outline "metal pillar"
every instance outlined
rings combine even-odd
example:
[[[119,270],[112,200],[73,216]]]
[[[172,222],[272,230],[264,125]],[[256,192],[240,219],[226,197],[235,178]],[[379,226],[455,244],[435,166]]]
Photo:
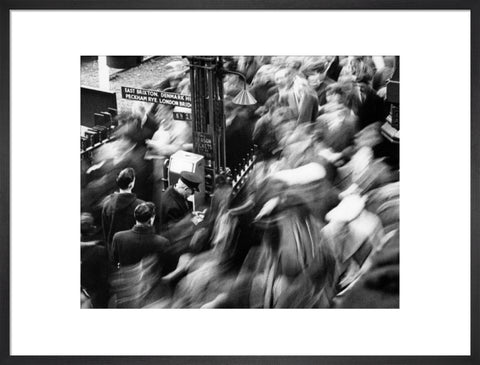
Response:
[[[212,194],[215,175],[225,172],[226,166],[225,123],[223,105],[223,90],[222,57],[198,57],[188,57],[190,65],[190,73],[192,105],[193,148],[195,153],[199,154],[204,156],[206,161],[205,174],[206,191]]]

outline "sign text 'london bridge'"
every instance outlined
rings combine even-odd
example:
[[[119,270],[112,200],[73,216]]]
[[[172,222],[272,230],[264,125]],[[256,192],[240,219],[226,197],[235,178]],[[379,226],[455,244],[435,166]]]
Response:
[[[191,96],[174,93],[151,90],[141,89],[121,86],[122,98],[132,100],[146,102],[176,106],[180,107],[191,108]]]

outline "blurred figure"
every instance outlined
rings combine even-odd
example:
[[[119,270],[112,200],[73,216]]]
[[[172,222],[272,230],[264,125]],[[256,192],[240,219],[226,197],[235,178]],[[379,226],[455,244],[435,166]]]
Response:
[[[309,86],[307,81],[303,78],[296,76],[296,71],[291,68],[282,68],[275,73],[275,82],[278,88],[277,98],[280,106],[287,107],[291,109],[298,123],[314,122],[318,114],[318,98],[313,89]]]
[[[109,308],[143,308],[155,302],[157,308],[167,307],[169,301],[170,292],[168,286],[163,284],[161,280],[161,271],[157,265],[158,261],[157,255],[151,255],[143,258],[136,264],[121,267],[110,275],[110,284],[113,295],[110,299],[109,304]]]
[[[375,252],[361,274],[343,294],[335,299],[335,307],[340,308],[399,308],[399,234],[397,232],[389,238],[382,250]]]
[[[99,210],[98,215],[100,219],[103,203],[103,199],[117,189],[116,179],[120,171],[128,167],[134,168],[136,173],[136,183],[134,188],[135,192],[140,199],[151,199],[152,190],[151,181],[151,167],[144,158],[146,150],[145,151],[144,131],[141,126],[141,118],[139,114],[134,114],[130,112],[121,112],[117,117],[119,125],[115,132],[115,139],[109,143],[105,143],[94,151],[91,165],[86,172],[88,184],[84,190],[85,203],[82,198],[82,209],[93,213],[95,218],[97,219],[95,211]]]
[[[381,220],[386,234],[399,230],[399,221],[400,193],[399,189],[400,185],[398,181],[395,181],[372,190],[368,191],[367,198],[366,209],[378,215]]]
[[[218,224],[220,242],[215,247],[223,248],[222,252],[229,252],[236,247],[250,243],[248,253],[243,261],[240,271],[234,271],[236,279],[219,294],[211,301],[203,305],[204,308],[226,307],[275,308],[308,308],[329,307],[334,293],[336,265],[332,249],[321,239],[320,230],[322,224],[311,214],[306,199],[310,198],[316,184],[324,178],[326,172],[319,164],[310,164],[297,169],[280,171],[272,175],[255,194],[253,201],[227,211],[225,224]],[[237,240],[239,229],[255,233],[245,241]],[[252,243],[258,240],[258,245]]]
[[[342,190],[346,190],[345,196],[352,192],[356,192],[364,194],[371,190],[382,186],[391,182],[395,181],[396,177],[389,166],[381,159],[375,159],[371,148],[365,146],[356,151],[349,162],[338,169],[337,182],[338,187]]]
[[[293,70],[295,74],[298,74],[302,66],[305,59],[305,57],[293,56],[287,56],[285,60],[285,66]]]
[[[276,91],[275,74],[278,68],[270,64],[266,64],[262,65],[255,75],[251,85],[250,91],[257,101],[259,106],[263,106],[270,97],[273,96]]]
[[[226,120],[226,129],[225,133],[226,143],[226,148],[227,166],[238,166],[242,163],[242,159],[249,153],[253,147],[253,132],[257,118],[254,114],[253,108],[246,106],[241,106],[233,104],[231,101],[225,101],[224,107],[228,116]]]
[[[327,68],[329,64],[326,60],[320,60],[313,63],[306,65],[302,72],[307,79],[308,83],[313,89],[316,93],[318,98],[318,102],[319,106],[323,106],[327,103],[327,99],[326,95],[327,87],[335,82],[334,80],[327,76]]]
[[[135,171],[131,168],[126,168],[120,172],[116,180],[119,191],[108,196],[104,201],[102,213],[102,224],[105,240],[107,244],[107,250],[111,263],[114,264],[112,243],[113,237],[117,232],[131,229],[135,223],[134,212],[137,206],[144,202],[138,199],[132,191],[135,184]]]
[[[350,99],[356,96],[352,96],[352,86],[347,83],[335,83],[328,87],[326,92],[327,104],[321,107],[320,111],[321,115],[317,118],[314,129],[316,136],[326,147],[326,151],[323,152],[323,156],[331,162],[337,165],[341,165],[348,160],[353,152],[353,144],[355,135],[357,128],[358,119],[353,110],[349,105],[351,104]]]
[[[298,104],[295,95],[293,91],[293,87],[295,76],[295,74],[293,70],[289,68],[280,68],[275,74],[275,82],[277,86],[278,90],[278,97],[280,105],[288,107],[294,111],[297,116],[298,114]]]
[[[89,299],[93,308],[106,308],[108,303],[109,296],[108,277],[108,272],[109,264],[107,252],[103,242],[98,240],[92,240],[92,236],[95,231],[93,216],[89,213],[81,213],[81,288],[85,299]]]
[[[236,284],[237,278],[241,271],[245,271],[243,265],[246,257],[250,251],[250,248],[258,244],[259,239],[256,229],[251,225],[252,217],[250,213],[251,206],[247,204],[241,207],[229,209],[232,188],[227,185],[221,185],[216,188],[207,219],[209,233],[207,237],[210,249],[202,252],[195,256],[188,256],[188,264],[183,266],[187,274],[178,284],[175,292],[174,307],[179,308],[248,307],[248,293],[244,293],[242,289],[238,290]],[[243,276],[247,273],[243,272]]]
[[[182,82],[186,76],[187,71],[189,70],[188,63],[186,59],[170,61],[165,67],[164,74],[165,79],[153,86],[155,90],[160,90],[166,92],[180,93],[180,89],[185,87]]]
[[[223,67],[225,70],[236,71],[238,67],[237,63],[238,59],[238,57],[234,56],[223,56]]]
[[[117,187],[116,180],[119,172],[130,165],[132,153],[137,144],[130,137],[130,125],[135,122],[131,113],[121,113],[117,118],[119,123],[119,127],[115,132],[115,138],[112,142],[104,144],[93,151],[91,160],[85,168],[84,173],[85,186],[82,190],[82,211],[89,212],[93,215],[96,223],[101,224],[101,214],[105,197],[114,192]]]
[[[295,168],[306,164],[316,159],[314,146],[315,147],[313,138],[314,136],[311,132],[311,128],[309,124],[300,124],[293,129],[289,129],[284,135],[281,143],[283,147],[281,155],[282,163],[284,164],[283,168]]]
[[[373,89],[371,85],[375,70],[375,66],[372,59],[368,57],[348,57],[339,78],[343,82],[352,82],[357,97],[352,99],[351,106],[358,118],[359,129],[362,129],[368,125],[379,121],[383,122],[385,118],[388,114],[388,110],[385,106],[385,102],[382,97],[378,96],[376,90]]]
[[[141,102],[139,101],[132,105],[132,114],[138,117],[135,123],[136,130],[138,130],[136,139],[138,143],[145,144],[145,141],[152,138],[153,135],[158,128],[159,124],[156,119],[154,114],[156,109],[156,105],[151,103]],[[149,85],[143,85],[142,88],[145,89],[150,89],[153,88]]]
[[[261,65],[260,61],[258,57],[250,56],[241,56],[238,61],[237,68],[237,70],[245,75],[248,85],[252,82],[253,78],[258,70],[261,66]]]
[[[257,204],[260,209],[254,221],[265,230],[255,277],[252,282],[250,298],[254,300],[250,306],[266,308],[308,308],[329,307],[334,293],[336,266],[335,256],[332,249],[321,237],[320,230],[323,224],[312,212],[308,202],[319,183],[325,176],[325,171],[321,165],[313,163],[294,169],[280,171],[272,175],[268,187],[256,192]]]
[[[295,127],[295,120],[293,111],[287,107],[277,107],[273,103],[268,112],[257,121],[253,134],[253,138],[254,142],[257,146],[256,153],[256,162],[253,168],[253,172],[250,181],[250,190],[256,191],[258,187],[263,185],[266,177],[280,168],[281,164],[282,151],[285,147],[289,136],[293,131]]]
[[[372,88],[378,93],[380,90],[385,88],[387,83],[392,77],[395,71],[396,61],[394,56],[383,57],[383,65],[379,65],[382,66],[378,68],[374,75],[372,81]],[[386,90],[383,92],[386,93]]]
[[[165,162],[171,155],[180,150],[189,151],[193,149],[192,138],[192,131],[190,123],[186,121],[173,120],[172,107],[162,105],[158,107],[155,116],[160,122],[160,126],[153,136],[151,140],[146,140],[148,150],[145,155],[145,159],[153,162],[153,187],[154,185],[153,199],[157,208],[157,218],[156,223],[157,231],[160,227],[160,223],[162,219],[160,207],[163,205],[162,201],[162,197],[165,186],[164,180],[165,178]]]
[[[375,66],[373,61],[371,58],[367,57],[349,56],[346,60],[339,77],[339,81],[350,81],[348,80],[369,84],[372,79],[375,72]]]
[[[232,99],[242,90],[244,86],[244,82],[241,78],[236,75],[231,74],[227,74],[223,77],[224,93],[224,98],[228,100]]]
[[[337,285],[338,291],[342,291],[358,278],[362,271],[364,265],[371,256],[377,251],[382,250],[384,233],[380,219],[374,214],[365,209],[365,204],[366,198],[356,194],[352,194],[344,197],[338,206],[328,213],[326,218],[330,223],[324,227],[322,232],[324,236],[330,243],[331,247],[334,248],[339,265],[339,273],[340,279]]]
[[[294,82],[293,88],[295,97],[298,107],[298,111],[297,124],[308,123],[313,123],[316,119],[318,114],[319,104],[317,95],[314,91],[308,84],[306,80],[302,78],[296,78]]]
[[[204,219],[201,225],[198,225],[190,243],[190,252],[197,254],[209,250],[214,247],[216,231],[221,226],[223,221],[222,218],[227,209],[232,191],[232,186],[227,181],[227,179],[224,175],[220,174],[215,177],[215,186],[213,194],[211,198],[210,205],[206,212]]]

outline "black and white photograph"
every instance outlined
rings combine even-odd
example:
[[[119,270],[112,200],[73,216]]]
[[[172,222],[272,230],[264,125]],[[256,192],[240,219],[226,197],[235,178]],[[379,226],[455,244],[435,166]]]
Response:
[[[479,5],[470,0],[398,3],[379,1],[230,2],[178,0],[125,2],[107,1],[10,2],[0,5],[1,73],[0,192],[1,207],[0,284],[0,364],[193,364],[478,364],[479,284],[479,137]]]
[[[400,308],[400,223],[400,55],[346,55],[290,56],[286,55],[246,56],[96,56],[82,55],[80,59],[80,160],[81,170],[80,307],[84,309],[107,308],[209,309],[220,308]]]

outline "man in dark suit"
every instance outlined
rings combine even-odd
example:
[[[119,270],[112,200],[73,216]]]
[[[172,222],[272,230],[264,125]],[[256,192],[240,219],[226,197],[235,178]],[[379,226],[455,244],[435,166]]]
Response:
[[[138,263],[147,256],[156,255],[159,263],[165,273],[174,269],[176,263],[174,258],[169,251],[169,241],[165,238],[159,235],[155,234],[153,224],[155,217],[155,205],[148,201],[137,206],[134,212],[134,216],[136,223],[130,230],[116,233],[113,239],[113,254],[115,262],[121,267],[133,265]]]
[[[104,238],[107,244],[106,247],[111,263],[113,259],[112,240],[116,232],[127,230],[131,228],[135,224],[134,211],[139,204],[143,203],[143,201],[138,199],[132,191],[135,184],[135,172],[133,168],[126,168],[120,172],[116,180],[119,191],[112,194],[107,197],[104,202],[102,212],[102,226],[104,234]]]
[[[115,233],[113,240],[113,246],[114,258],[118,268],[110,277],[112,297],[111,306],[118,308],[140,308],[160,302],[166,303],[171,294],[171,287],[161,278],[176,268],[177,258],[171,253],[168,240],[156,234],[153,225],[155,217],[155,206],[149,202],[138,205],[134,211],[135,223],[132,229]]]

